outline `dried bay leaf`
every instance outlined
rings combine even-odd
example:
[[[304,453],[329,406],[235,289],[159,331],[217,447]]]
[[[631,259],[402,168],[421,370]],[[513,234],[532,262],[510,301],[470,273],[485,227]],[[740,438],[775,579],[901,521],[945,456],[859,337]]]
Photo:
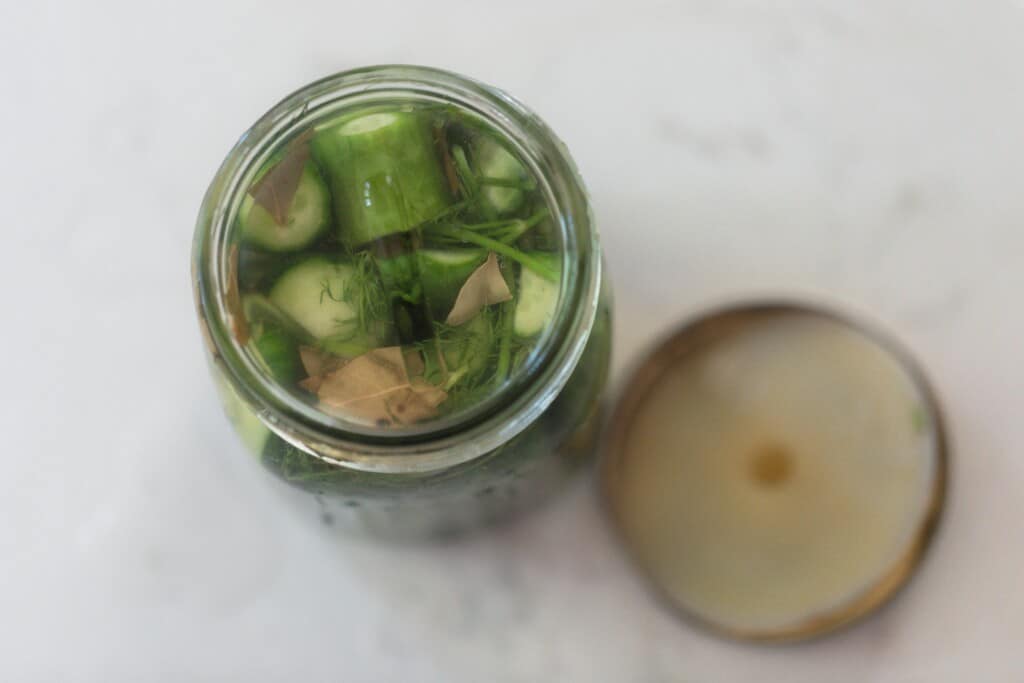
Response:
[[[324,375],[336,370],[348,361],[345,359],[310,346],[299,346],[299,355],[301,363],[308,376],[307,378],[299,382],[299,385],[313,393],[317,393],[322,383]]]
[[[345,359],[310,346],[299,346],[299,354],[302,365],[309,376],[322,375],[332,371],[344,364]]]
[[[286,226],[288,212],[297,189],[303,172],[311,154],[309,141],[313,134],[310,129],[291,142],[288,150],[283,158],[250,187],[249,193],[253,198],[255,204],[265,209],[279,226]]]
[[[374,349],[323,375],[316,391],[322,405],[336,412],[343,411],[345,416],[358,418],[383,426],[395,424],[407,425],[436,415],[438,405],[448,397],[446,392],[419,379],[411,380],[407,366],[407,353],[399,346]],[[410,369],[422,368],[422,360]]]
[[[446,320],[447,324],[455,326],[461,325],[472,319],[483,307],[512,299],[511,292],[501,272],[495,252],[490,252],[485,262],[473,271],[460,290],[453,307]]]
[[[298,383],[300,387],[314,394],[318,393],[320,387],[323,381],[323,377],[319,375],[314,375],[299,381]]]

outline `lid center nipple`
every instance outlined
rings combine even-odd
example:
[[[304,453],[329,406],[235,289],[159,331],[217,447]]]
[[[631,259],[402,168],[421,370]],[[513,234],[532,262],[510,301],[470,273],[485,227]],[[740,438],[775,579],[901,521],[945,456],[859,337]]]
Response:
[[[773,488],[781,485],[791,478],[793,469],[793,457],[790,451],[783,446],[773,443],[769,443],[758,446],[753,450],[751,462],[751,474],[756,484],[765,487]]]

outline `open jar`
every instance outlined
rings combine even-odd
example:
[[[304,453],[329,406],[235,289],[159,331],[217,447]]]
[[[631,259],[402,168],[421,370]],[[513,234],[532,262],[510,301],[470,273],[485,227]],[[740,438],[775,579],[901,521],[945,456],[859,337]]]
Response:
[[[193,268],[197,308],[212,370],[228,415],[248,448],[277,477],[306,492],[322,518],[346,527],[395,538],[454,534],[506,516],[550,494],[594,449],[610,352],[610,313],[597,238],[582,182],[564,146],[540,119],[507,94],[454,74],[420,67],[387,66],[348,71],[314,83],[284,99],[245,133],[218,170],[203,203],[195,234]]]

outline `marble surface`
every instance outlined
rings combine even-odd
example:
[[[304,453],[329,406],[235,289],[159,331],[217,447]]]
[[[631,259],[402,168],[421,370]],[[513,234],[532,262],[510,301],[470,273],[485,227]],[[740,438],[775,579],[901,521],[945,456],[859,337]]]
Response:
[[[875,1],[864,2],[707,0],[555,3],[126,2],[8,2],[0,12],[2,166],[5,306],[0,422],[6,440],[0,496],[0,679],[11,681],[535,681],[655,683],[673,681],[1009,681],[1022,676],[1024,532],[1023,308],[1024,198],[1024,2]],[[418,62],[454,69],[506,88],[536,109],[568,142],[592,191],[617,297],[615,369],[618,381],[643,348],[682,317],[738,297],[791,294],[840,306],[883,325],[917,352],[943,397],[955,450],[954,479],[945,525],[920,575],[890,608],[849,631],[799,647],[754,647],[717,640],[673,619],[650,597],[610,536],[589,480],[517,525],[452,546],[408,548],[329,542],[321,529],[289,514],[228,432],[203,364],[188,283],[189,241],[201,194],[219,161],[242,130],[285,92],[335,70],[379,62]]]

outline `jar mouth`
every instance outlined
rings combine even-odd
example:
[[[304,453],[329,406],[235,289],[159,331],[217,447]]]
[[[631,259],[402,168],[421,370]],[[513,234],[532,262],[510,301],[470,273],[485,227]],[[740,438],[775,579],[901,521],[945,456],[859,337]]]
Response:
[[[469,460],[502,444],[530,424],[558,395],[582,354],[594,320],[599,290],[601,259],[583,184],[563,144],[535,114],[509,95],[457,74],[425,67],[396,65],[369,67],[337,74],[303,87],[280,102],[246,131],[222,164],[208,190],[198,220],[194,249],[195,284],[200,316],[207,327],[214,352],[235,389],[279,436],[313,455],[363,469],[428,469]],[[301,130],[360,106],[372,106],[388,102],[437,103],[465,110],[494,127],[518,153],[536,177],[562,240],[561,293],[552,320],[527,362],[514,377],[479,404],[427,423],[382,430],[332,415],[297,397],[265,372],[231,332],[231,314],[226,298],[231,278],[228,240],[245,193],[257,172],[279,145]]]

